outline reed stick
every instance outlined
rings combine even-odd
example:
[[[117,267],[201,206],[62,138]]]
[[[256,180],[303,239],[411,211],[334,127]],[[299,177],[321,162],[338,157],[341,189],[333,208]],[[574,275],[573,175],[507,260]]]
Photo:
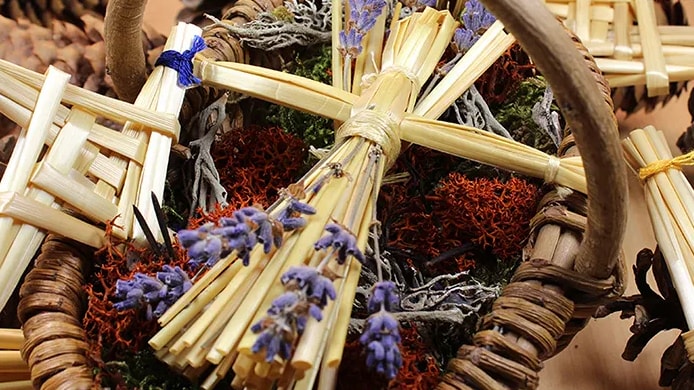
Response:
[[[33,115],[28,127],[20,132],[14,152],[11,157],[2,180],[0,180],[0,192],[11,193],[23,192],[28,183],[31,172],[47,137],[52,121],[68,83],[70,76],[50,66],[46,74],[45,83],[37,99],[35,111],[42,115]],[[31,237],[37,232],[35,228],[30,228],[26,225],[14,226],[14,219],[3,215],[0,219],[0,258],[2,262],[0,266],[0,285],[4,287],[0,293],[0,309],[4,307],[26,266],[38,247],[27,247],[37,242]],[[49,196],[44,196],[49,204],[53,201]]]
[[[31,380],[19,380],[21,381],[17,381],[3,382],[0,384],[3,390],[33,390],[34,388],[33,384]]]
[[[24,338],[23,333],[21,329],[14,329],[0,328],[0,350],[9,350],[13,349],[18,350],[23,346],[24,342]]]
[[[155,195],[158,199],[162,199],[165,183],[165,175],[161,173],[166,171],[169,158],[169,153],[173,140],[177,140],[177,135],[164,134],[157,132],[151,132],[142,169],[137,206],[149,226],[156,226],[157,218],[151,200],[151,194]],[[178,72],[170,68],[164,68],[157,99],[152,107],[155,111],[174,115],[178,115],[182,105],[186,89],[185,87],[178,85]],[[168,50],[182,51],[190,48],[194,37],[201,35],[202,31],[198,26],[180,22],[167,41],[172,43]],[[134,228],[133,240],[145,242],[144,234],[137,224]],[[154,237],[160,240],[162,232],[157,230]]]
[[[26,372],[30,370],[26,362],[22,359],[20,351],[16,350],[7,351],[3,350],[0,350],[0,372]]]

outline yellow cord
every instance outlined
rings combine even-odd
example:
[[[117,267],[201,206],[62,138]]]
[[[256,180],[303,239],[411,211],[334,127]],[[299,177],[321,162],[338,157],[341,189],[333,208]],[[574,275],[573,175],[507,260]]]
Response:
[[[669,169],[681,169],[682,166],[689,166],[694,165],[694,151],[688,153],[669,160],[659,160],[649,164],[639,170],[639,176],[643,181],[658,173],[664,172]]]

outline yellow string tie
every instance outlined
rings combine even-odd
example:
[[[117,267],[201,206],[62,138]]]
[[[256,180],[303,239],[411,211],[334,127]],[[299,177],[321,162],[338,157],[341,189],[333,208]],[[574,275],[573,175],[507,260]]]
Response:
[[[680,170],[684,166],[690,166],[694,165],[694,150],[688,153],[669,160],[659,160],[651,163],[644,167],[639,169],[639,176],[641,180],[645,180],[658,173],[664,172],[669,169],[676,169]]]

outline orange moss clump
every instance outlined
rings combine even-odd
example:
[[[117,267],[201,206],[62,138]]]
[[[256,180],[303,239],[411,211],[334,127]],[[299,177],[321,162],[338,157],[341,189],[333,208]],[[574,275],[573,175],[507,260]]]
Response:
[[[133,309],[121,311],[114,309],[112,301],[116,287],[116,281],[120,279],[130,279],[138,272],[152,275],[161,270],[164,264],[179,266],[192,276],[186,266],[187,257],[183,248],[175,244],[176,258],[170,259],[155,255],[151,250],[138,248],[112,236],[111,231],[113,225],[107,225],[107,244],[97,254],[97,264],[85,288],[88,298],[88,304],[83,323],[90,345],[90,357],[95,366],[103,368],[104,362],[135,353],[146,346],[147,340],[159,329],[155,320],[148,321],[143,313]]]
[[[494,63],[475,83],[475,85],[487,104],[490,106],[507,102],[508,97],[517,89],[521,81],[536,74],[535,67],[531,62],[528,56],[517,43],[512,46],[498,59]]]
[[[290,184],[300,174],[307,156],[307,147],[301,139],[276,127],[264,128],[256,127],[234,129],[226,133],[215,143],[211,153],[220,176],[220,181],[223,187],[227,190],[229,207],[233,209],[259,204],[265,207],[277,197],[277,190]]]
[[[340,366],[337,389],[364,390],[386,389],[395,390],[405,389],[412,390],[427,390],[435,388],[439,381],[440,369],[429,347],[425,344],[414,325],[406,324],[400,327],[401,342],[400,349],[402,356],[403,364],[396,377],[389,382],[382,376],[371,370],[366,366],[365,361],[366,356],[363,352],[363,346],[359,341],[359,335],[355,335],[348,338],[343,355],[343,360]],[[360,381],[349,380],[346,378],[356,378]]]
[[[509,259],[519,254],[529,232],[529,221],[535,210],[539,196],[539,190],[536,186],[520,178],[513,177],[506,181],[495,179],[480,178],[472,180],[459,173],[451,173],[448,177],[442,180],[434,195],[428,198],[436,203],[433,214],[438,215],[443,231],[456,230],[469,237],[472,242],[491,251],[502,259]]]

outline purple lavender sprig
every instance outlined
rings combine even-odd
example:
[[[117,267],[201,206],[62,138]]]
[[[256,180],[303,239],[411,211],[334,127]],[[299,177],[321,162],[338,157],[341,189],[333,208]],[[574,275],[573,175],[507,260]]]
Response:
[[[468,0],[465,5],[464,9],[461,16],[464,27],[477,34],[483,33],[492,24],[496,21],[495,16],[490,13],[479,0]]]
[[[463,26],[456,29],[453,40],[453,49],[458,53],[465,53],[478,41],[480,36],[497,20],[483,5],[479,0],[468,0],[461,15]]]
[[[164,265],[162,271],[156,273],[156,278],[142,273],[136,273],[132,279],[128,280],[117,280],[116,286],[114,307],[119,311],[130,309],[137,309],[146,308],[146,316],[149,321],[154,317],[159,317],[185,293],[189,290],[192,284],[186,273],[179,267],[172,267],[168,265]]]
[[[322,250],[331,247],[336,251],[338,264],[342,265],[350,254],[362,263],[365,261],[365,257],[357,245],[356,237],[348,229],[341,225],[336,223],[331,223],[325,226],[325,230],[330,233],[330,234],[321,238],[313,245],[316,250]]]
[[[399,304],[399,298],[396,285],[391,281],[379,281],[373,287],[371,296],[367,304],[367,308],[372,315],[367,320],[364,332],[360,338],[361,344],[365,346],[367,355],[366,364],[370,368],[390,379],[394,378],[402,364],[402,358],[398,345],[401,340],[399,333],[399,326],[397,321],[390,312],[395,310]]]
[[[291,355],[294,344],[303,331],[310,316],[319,321],[323,319],[322,311],[329,301],[336,299],[336,293],[332,281],[316,268],[305,266],[296,266],[291,268],[281,276],[280,280],[287,291],[273,301],[264,318],[252,326],[251,330],[259,335],[251,349],[254,354],[265,350],[265,358],[269,363],[277,356],[287,360]]]
[[[398,322],[391,314],[384,310],[380,311],[370,316],[367,320],[364,332],[360,338],[360,343],[366,347],[366,363],[369,368],[374,369],[380,374],[384,375],[389,379],[393,379],[402,365],[402,357],[398,345],[401,341]]]
[[[221,218],[218,226],[212,223],[208,223],[196,229],[178,231],[177,237],[182,246],[187,249],[191,266],[196,267],[202,264],[211,268],[218,260],[236,251],[246,267],[249,263],[251,250],[258,244],[262,244],[264,253],[269,253],[273,246],[280,247],[283,241],[283,232],[295,230],[305,226],[306,222],[302,215],[310,215],[316,212],[312,206],[292,198],[277,219],[273,219],[264,211],[255,207],[245,207],[233,212],[232,217]]]
[[[344,57],[349,55],[353,59],[360,54],[363,48],[361,44],[364,37],[374,26],[378,17],[387,3],[383,0],[349,0],[350,13],[348,21],[344,30],[340,32],[339,36],[340,42],[340,50]]]

